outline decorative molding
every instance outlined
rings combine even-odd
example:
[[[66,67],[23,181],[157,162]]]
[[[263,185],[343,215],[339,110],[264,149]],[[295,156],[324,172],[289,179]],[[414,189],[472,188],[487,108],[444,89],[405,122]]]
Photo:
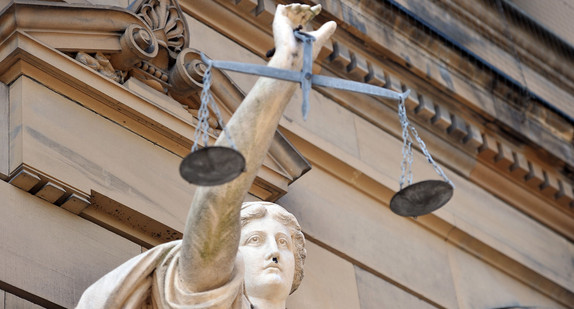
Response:
[[[90,205],[90,198],[88,194],[75,189],[70,186],[63,183],[52,177],[35,170],[23,164],[19,169],[14,172],[7,182],[54,205],[67,210],[75,214],[80,214],[84,209]]]
[[[181,232],[167,226],[145,215],[131,209],[96,192],[89,194],[77,190],[59,181],[53,177],[46,175],[23,164],[7,181],[7,182],[58,207],[85,218],[135,242],[147,248],[173,240],[181,238]]]
[[[148,127],[150,139],[182,157],[188,153],[192,142],[184,136],[192,136],[196,121],[193,115],[199,101],[198,92],[202,86],[201,82],[204,68],[197,50],[186,48],[177,53],[179,47],[174,48],[171,54],[177,57],[166,60],[169,54],[166,48],[164,54],[149,26],[130,11],[114,8],[109,11],[115,21],[111,26],[106,23],[105,12],[110,7],[69,5],[57,3],[16,2],[9,5],[0,17],[0,22],[6,21],[11,30],[0,29],[0,37],[5,43],[0,50],[0,80],[8,85],[21,75],[27,75],[72,98],[80,94],[67,93],[67,87],[72,86],[71,91],[85,93],[93,100],[103,103],[102,107],[90,106],[97,111],[143,136],[142,125]],[[262,199],[274,201],[286,193],[288,184],[294,181],[310,169],[310,165],[292,145],[277,131],[266,161],[252,193]],[[228,119],[243,99],[244,95],[226,74],[214,69],[214,80],[217,85],[212,89],[216,103],[220,105],[224,119]],[[106,44],[99,52],[96,42],[80,41],[75,47],[65,42],[69,32],[75,34],[97,32]],[[80,63],[106,77],[100,82],[94,80],[91,74],[78,74],[76,66],[72,63]],[[137,80],[152,86],[128,90],[127,84]],[[218,136],[220,129],[214,121],[210,131],[212,140]],[[80,17],[86,21],[76,29],[67,29],[66,25],[75,23]],[[106,78],[115,83],[124,81],[124,86],[117,84],[122,90],[111,90]],[[110,116],[103,105],[107,105],[122,116]],[[141,50],[138,43],[143,36],[149,51]],[[136,107],[133,103],[142,101],[141,96],[153,101]],[[175,123],[156,123],[165,120],[164,113],[174,119]],[[77,57],[77,61],[64,61],[62,55]],[[51,14],[60,18],[38,18],[43,14]],[[163,61],[171,66],[167,70],[158,66]],[[126,99],[125,91],[132,92],[133,99]],[[47,81],[45,73],[56,79]],[[157,105],[151,111],[146,105]],[[169,89],[170,96],[165,95],[164,89]],[[116,117],[132,119],[127,122]],[[33,17],[41,21],[34,24]],[[86,97],[76,99],[82,103]],[[132,57],[134,53],[140,53],[138,57]],[[158,106],[162,115],[157,115]],[[26,29],[20,29],[20,25],[25,25]],[[58,53],[55,49],[61,50],[64,54]],[[124,70],[130,64],[129,72]],[[88,49],[91,53],[81,52]],[[60,34],[62,40],[56,39]]]
[[[111,64],[109,59],[104,55],[102,53],[98,52],[93,56],[83,52],[77,52],[75,59],[106,77],[111,79],[119,83],[123,83],[125,76],[124,72],[119,70],[115,70]]]
[[[181,51],[188,47],[188,31],[187,24],[177,1],[169,0],[137,0],[130,4],[128,9],[136,13],[152,30],[158,42],[159,46],[165,48],[169,55],[171,61],[175,60]]]
[[[532,32],[540,27],[531,21],[527,21],[528,17],[517,17],[521,21],[516,21],[507,16],[506,24],[500,17],[500,13],[496,1],[484,0],[479,2],[470,0],[459,1],[435,0],[458,16],[475,31],[485,37],[489,37],[495,45],[510,54],[516,53],[522,63],[534,68],[545,76],[551,79],[553,83],[559,84],[571,93],[574,91],[574,71],[566,69],[574,64],[574,58],[561,53],[555,44],[551,50],[552,54],[550,57],[543,33],[537,36]],[[502,1],[503,12],[515,6],[508,1]],[[529,23],[533,23],[526,27],[524,26]]]

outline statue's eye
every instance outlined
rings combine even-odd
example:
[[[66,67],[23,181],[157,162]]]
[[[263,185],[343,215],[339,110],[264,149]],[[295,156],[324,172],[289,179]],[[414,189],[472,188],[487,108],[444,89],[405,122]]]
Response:
[[[289,243],[287,239],[285,238],[279,238],[278,241],[279,246],[283,247],[287,247],[287,248],[289,247]]]
[[[246,243],[247,244],[258,244],[260,243],[262,239],[261,240],[261,236],[257,235],[252,235],[254,236],[249,237]]]

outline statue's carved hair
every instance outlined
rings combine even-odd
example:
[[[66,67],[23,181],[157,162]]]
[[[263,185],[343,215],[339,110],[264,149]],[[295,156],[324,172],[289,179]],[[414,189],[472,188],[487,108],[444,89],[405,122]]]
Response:
[[[300,226],[295,216],[290,213],[282,207],[276,204],[269,202],[247,202],[242,204],[241,213],[241,226],[242,228],[252,220],[262,218],[269,214],[276,220],[284,225],[289,229],[293,244],[293,252],[295,260],[295,269],[291,292],[292,293],[298,288],[303,278],[303,268],[306,256],[305,239]]]

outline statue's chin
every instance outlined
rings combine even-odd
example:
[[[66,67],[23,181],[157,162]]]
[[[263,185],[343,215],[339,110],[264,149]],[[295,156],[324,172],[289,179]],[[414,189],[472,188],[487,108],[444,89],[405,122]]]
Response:
[[[292,282],[288,282],[278,273],[273,272],[268,270],[258,276],[257,278],[250,280],[252,282],[246,282],[246,291],[248,296],[253,297],[267,298],[271,297],[276,299],[280,298],[285,300],[289,294],[291,287]]]

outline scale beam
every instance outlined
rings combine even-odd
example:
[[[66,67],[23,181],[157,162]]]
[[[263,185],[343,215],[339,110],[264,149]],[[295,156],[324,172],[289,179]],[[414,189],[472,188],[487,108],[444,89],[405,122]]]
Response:
[[[202,54],[202,61],[208,65],[211,64],[214,68],[248,74],[273,78],[300,83],[304,78],[303,72],[289,70],[279,69],[262,65],[250,64],[237,62],[213,60],[209,59]],[[359,82],[319,75],[311,74],[311,82],[313,85],[354,92],[377,96],[397,101],[407,97],[411,90],[400,93],[381,87]]]
[[[302,105],[303,118],[306,119],[309,107],[309,95],[312,85],[331,88],[376,96],[391,100],[402,101],[408,97],[410,90],[400,93],[384,88],[364,83],[329,77],[320,75],[312,74],[312,44],[315,38],[308,34],[297,30],[293,32],[297,38],[303,42],[304,48],[303,66],[301,71],[297,71],[275,68],[262,65],[250,64],[236,62],[211,60],[201,52],[201,60],[208,66],[220,69],[284,80],[300,83],[303,93],[303,107]]]

